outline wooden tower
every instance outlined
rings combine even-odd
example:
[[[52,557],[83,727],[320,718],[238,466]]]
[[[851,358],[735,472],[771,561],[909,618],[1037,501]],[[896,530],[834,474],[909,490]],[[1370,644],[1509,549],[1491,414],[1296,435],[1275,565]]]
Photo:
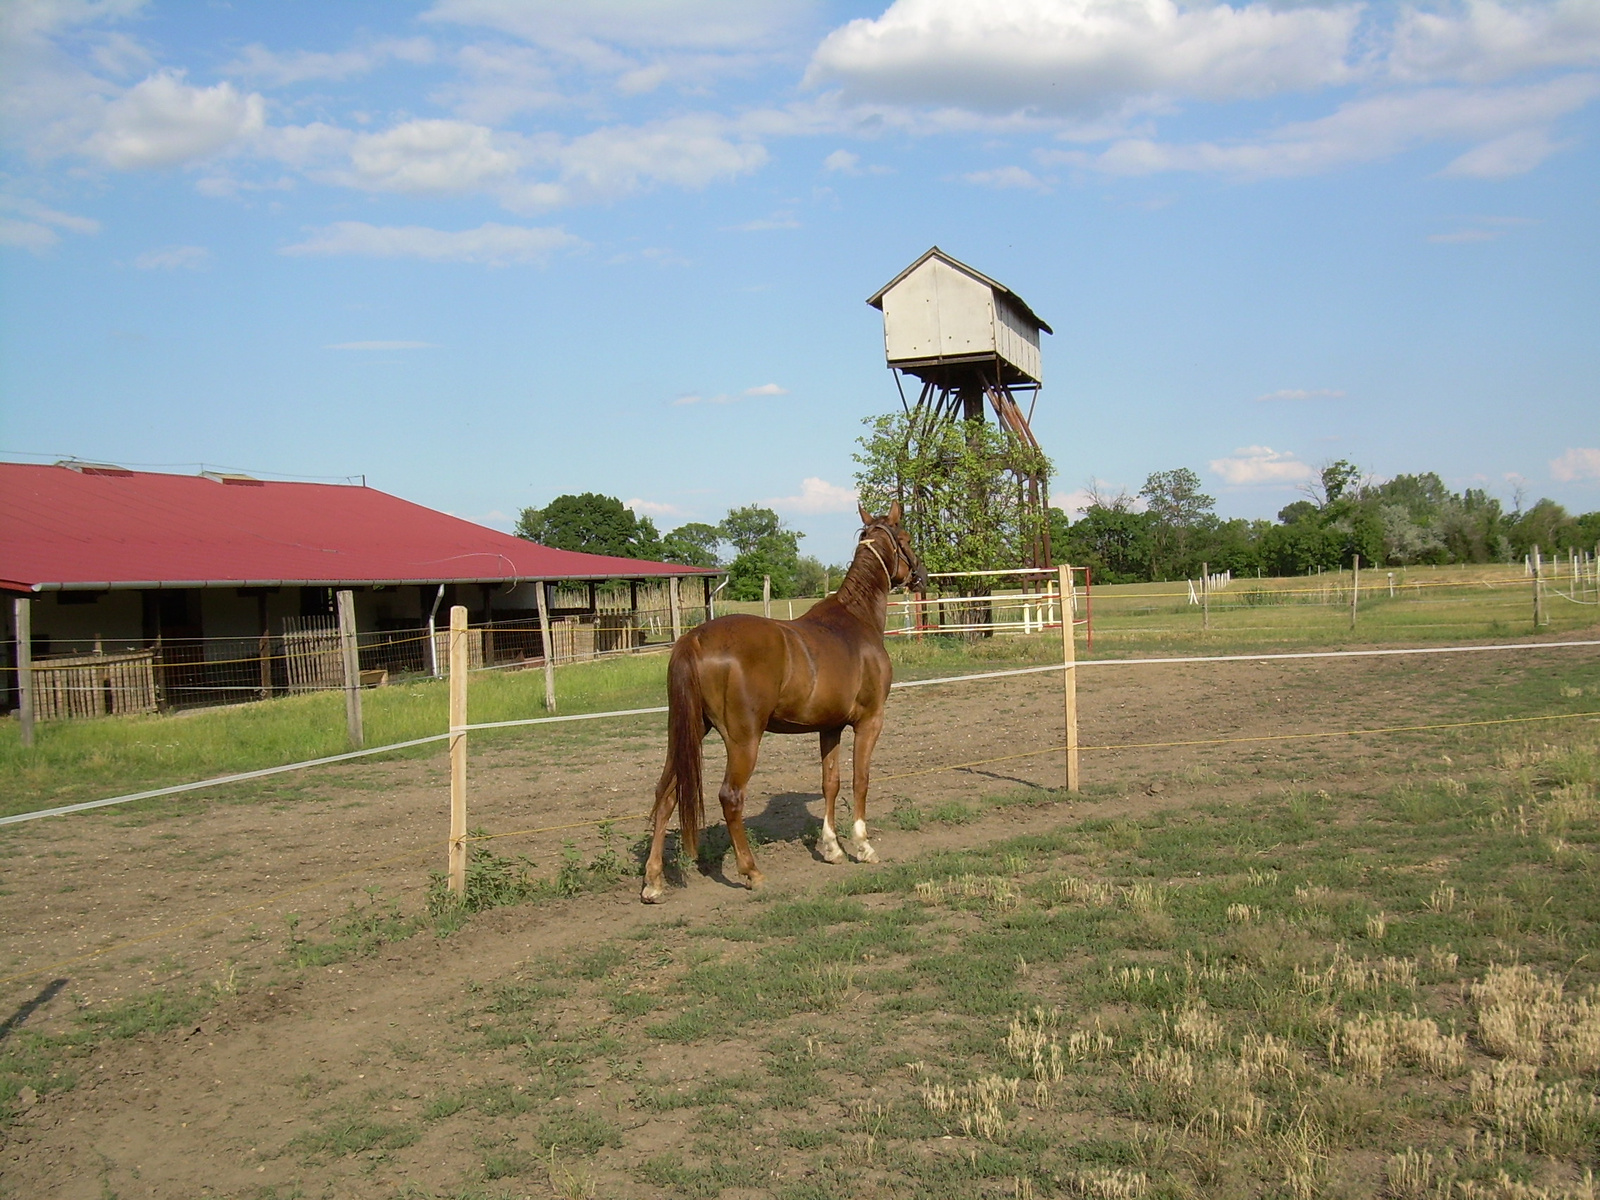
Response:
[[[1029,423],[1042,381],[1039,334],[1053,332],[1015,292],[933,246],[867,301],[883,312],[887,362],[899,378],[908,374],[921,382],[914,407],[901,395],[916,428],[954,420],[985,420],[985,408],[992,408],[1001,427],[1033,449],[1040,449]],[[1047,478],[1031,473],[1018,480],[1038,533],[1028,551],[1030,567],[1050,567]],[[1019,400],[1028,398],[1026,414]]]

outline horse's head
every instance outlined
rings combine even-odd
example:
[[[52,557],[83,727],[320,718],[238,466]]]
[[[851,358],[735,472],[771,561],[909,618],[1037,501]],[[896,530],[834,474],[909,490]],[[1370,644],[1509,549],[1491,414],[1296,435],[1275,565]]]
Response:
[[[909,586],[920,592],[928,588],[928,577],[921,561],[913,549],[909,535],[902,525],[902,505],[896,500],[885,516],[873,517],[862,504],[857,506],[863,525],[859,540],[873,549],[887,570],[890,587]]]

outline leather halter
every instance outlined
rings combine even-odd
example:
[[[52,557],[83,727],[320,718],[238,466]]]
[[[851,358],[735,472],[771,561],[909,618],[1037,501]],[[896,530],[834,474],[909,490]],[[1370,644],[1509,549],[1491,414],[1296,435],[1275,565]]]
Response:
[[[895,584],[893,573],[872,541],[869,537],[864,536],[858,540],[858,546],[864,546],[869,549],[885,571],[889,587],[893,588]],[[898,563],[901,556],[899,545],[895,539],[894,554]],[[867,527],[869,531],[886,527],[875,524]]]

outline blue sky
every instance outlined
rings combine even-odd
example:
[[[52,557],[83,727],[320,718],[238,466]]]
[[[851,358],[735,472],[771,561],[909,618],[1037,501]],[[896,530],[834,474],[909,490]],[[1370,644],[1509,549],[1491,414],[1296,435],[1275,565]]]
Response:
[[[1452,484],[1600,509],[1600,0],[1377,4],[1135,0],[908,0],[874,4],[697,0],[468,0],[335,4],[5,0],[0,18],[0,458],[77,457],[194,471],[202,463],[274,476],[347,477],[505,529],[519,509],[573,490],[614,493],[667,528],[754,501],[772,505],[828,560],[845,557],[854,528],[851,455],[864,418],[899,405],[868,296],[933,243],[1014,288],[1052,327],[1034,428],[1056,465],[1055,497],[1069,505],[1088,481],[1135,491],[1149,471],[1192,466],[1229,516],[1273,516],[1320,463],[1347,457],[1377,476],[1436,469]]]

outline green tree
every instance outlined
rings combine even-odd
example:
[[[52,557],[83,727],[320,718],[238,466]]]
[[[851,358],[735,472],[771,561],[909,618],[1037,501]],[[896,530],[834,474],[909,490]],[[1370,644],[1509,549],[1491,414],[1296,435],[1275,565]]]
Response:
[[[1530,553],[1534,546],[1538,546],[1543,554],[1550,555],[1577,546],[1580,527],[1561,505],[1546,498],[1541,498],[1533,507],[1517,516],[1508,531],[1512,552],[1519,558]]]
[[[650,517],[638,518],[616,498],[593,493],[559,495],[542,509],[526,508],[521,511],[515,530],[516,535],[551,547],[626,558],[650,558],[660,551],[659,535]]]
[[[1322,468],[1319,478],[1322,508],[1334,503],[1347,495],[1354,495],[1357,490],[1361,474],[1359,469],[1348,461],[1342,459]]]
[[[1138,494],[1145,499],[1151,523],[1150,561],[1152,578],[1163,579],[1173,575],[1194,573],[1199,561],[1191,562],[1195,533],[1212,514],[1214,498],[1200,491],[1200,477],[1188,467],[1151,473]]]
[[[719,565],[718,547],[723,538],[718,527],[701,522],[690,522],[676,528],[666,534],[661,540],[660,552],[662,561],[702,567],[714,567]]]
[[[802,556],[798,557],[795,578],[796,596],[819,597],[825,595],[827,589],[836,588],[845,571],[844,567],[824,565],[816,556]]]
[[[728,596],[738,600],[759,600],[763,593],[763,576],[771,577],[772,596],[779,599],[797,595],[798,543],[803,534],[785,527],[773,510],[751,505],[731,510],[717,528],[722,540],[732,544],[736,554],[729,566]]]
[[[1133,512],[1126,505],[1114,506],[1091,504],[1058,542],[1053,533],[1052,546],[1059,561],[1090,567],[1093,581],[1108,584],[1145,581],[1150,578],[1151,519],[1148,513]]]
[[[1030,475],[1049,477],[1050,461],[1015,436],[983,420],[927,423],[899,413],[867,419],[868,432],[858,440],[856,483],[863,504],[872,512],[884,512],[897,500],[903,505],[905,525],[928,571],[972,571],[1016,567],[1022,563],[1045,515],[1032,512],[1026,504],[1021,480]]]

